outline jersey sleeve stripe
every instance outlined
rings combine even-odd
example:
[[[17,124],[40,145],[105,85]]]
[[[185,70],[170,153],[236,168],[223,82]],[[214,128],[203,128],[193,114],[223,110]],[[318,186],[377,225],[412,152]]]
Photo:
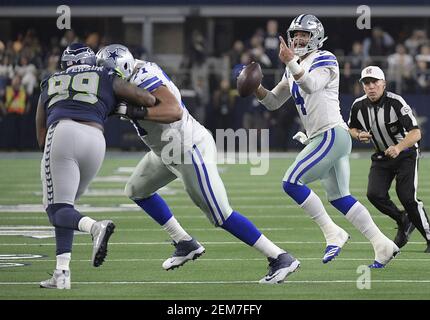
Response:
[[[322,55],[324,56],[320,56],[314,59],[312,63],[313,64],[319,61],[324,60],[331,60],[336,61],[336,57],[332,55]]]
[[[148,91],[151,92],[153,91],[163,84],[161,80],[158,81],[150,86],[150,87],[147,88]]]
[[[323,61],[316,63],[311,66],[309,70],[309,72],[310,72],[315,69],[319,67],[328,66],[336,66],[338,65],[336,61]]]
[[[143,88],[147,89],[146,88],[154,82],[159,81],[159,78],[155,76],[151,78],[142,82],[139,86],[139,87]]]

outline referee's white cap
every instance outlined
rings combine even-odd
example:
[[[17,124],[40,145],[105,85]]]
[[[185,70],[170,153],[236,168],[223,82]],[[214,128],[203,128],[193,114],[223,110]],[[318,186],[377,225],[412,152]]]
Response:
[[[365,68],[364,68],[361,73],[361,77],[359,81],[361,82],[364,78],[372,78],[380,80],[385,80],[385,76],[383,71],[382,70],[382,69],[377,66],[369,66]]]

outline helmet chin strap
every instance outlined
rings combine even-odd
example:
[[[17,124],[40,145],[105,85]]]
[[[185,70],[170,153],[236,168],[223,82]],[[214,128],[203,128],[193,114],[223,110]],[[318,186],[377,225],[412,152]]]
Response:
[[[318,48],[320,48],[324,42],[328,39],[328,37],[324,37],[321,41],[318,46]]]
[[[294,50],[296,55],[300,57],[301,58],[305,56],[312,51],[307,50],[307,48],[305,47],[302,48],[297,48]],[[298,50],[300,51],[297,51]]]

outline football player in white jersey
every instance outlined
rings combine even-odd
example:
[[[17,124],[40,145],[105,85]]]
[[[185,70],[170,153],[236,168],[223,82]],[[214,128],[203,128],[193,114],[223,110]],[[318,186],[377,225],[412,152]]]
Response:
[[[382,268],[398,253],[399,248],[379,230],[373,221],[367,209],[350,194],[349,187],[350,172],[349,157],[351,150],[351,139],[348,133],[348,128],[341,115],[338,97],[339,91],[339,67],[336,57],[329,51],[319,50],[326,39],[322,23],[313,15],[301,14],[294,19],[287,31],[287,45],[281,36],[279,57],[286,66],[285,73],[279,83],[270,91],[260,85],[254,94],[269,111],[279,109],[292,95],[306,133],[301,135],[301,142],[307,146],[298,155],[295,161],[287,171],[283,179],[283,187],[286,193],[291,196],[320,227],[325,237],[327,245],[321,262],[326,263],[334,259],[339,253],[349,237],[348,233],[334,223],[327,213],[320,199],[307,185],[315,180],[321,180],[330,203],[344,215],[373,245],[375,256],[374,262],[368,267]]]
[[[163,227],[170,236],[176,249],[172,256],[163,262],[162,267],[166,270],[177,268],[190,260],[194,260],[204,253],[205,248],[182,228],[163,199],[157,192],[161,188],[177,178],[181,179],[188,194],[194,203],[205,213],[212,224],[225,230],[266,256],[269,261],[269,272],[259,283],[273,284],[283,282],[287,276],[299,267],[300,262],[291,255],[277,246],[260,232],[251,221],[230,207],[226,191],[217,169],[217,154],[215,142],[211,134],[189,114],[181,98],[179,90],[158,65],[147,61],[135,60],[127,48],[121,45],[110,45],[97,52],[98,63],[109,64],[114,63],[117,70],[121,71],[126,79],[153,94],[157,100],[155,107],[168,113],[180,114],[177,121],[161,123],[143,120],[131,120],[141,138],[151,150],[143,158],[135,169],[125,187],[126,194],[158,223]],[[174,156],[168,152],[172,143]]]

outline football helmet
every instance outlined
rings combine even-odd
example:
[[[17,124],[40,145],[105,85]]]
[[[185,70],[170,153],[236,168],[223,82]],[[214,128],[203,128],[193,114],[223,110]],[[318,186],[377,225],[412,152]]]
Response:
[[[111,44],[99,50],[96,55],[98,65],[112,66],[115,69],[120,72],[123,77],[127,80],[131,77],[135,66],[135,60],[128,48],[122,45],[118,44]]]
[[[299,31],[309,32],[310,36],[308,43],[303,47],[294,47],[294,53],[300,57],[305,55],[320,48],[327,37],[324,37],[324,28],[322,24],[316,16],[309,14],[302,14],[293,19],[287,31],[287,39],[289,47],[291,48],[294,36],[294,32]]]
[[[61,59],[61,68],[64,70],[72,66],[77,65],[96,65],[96,56],[91,48],[81,43],[72,43],[64,50]]]

